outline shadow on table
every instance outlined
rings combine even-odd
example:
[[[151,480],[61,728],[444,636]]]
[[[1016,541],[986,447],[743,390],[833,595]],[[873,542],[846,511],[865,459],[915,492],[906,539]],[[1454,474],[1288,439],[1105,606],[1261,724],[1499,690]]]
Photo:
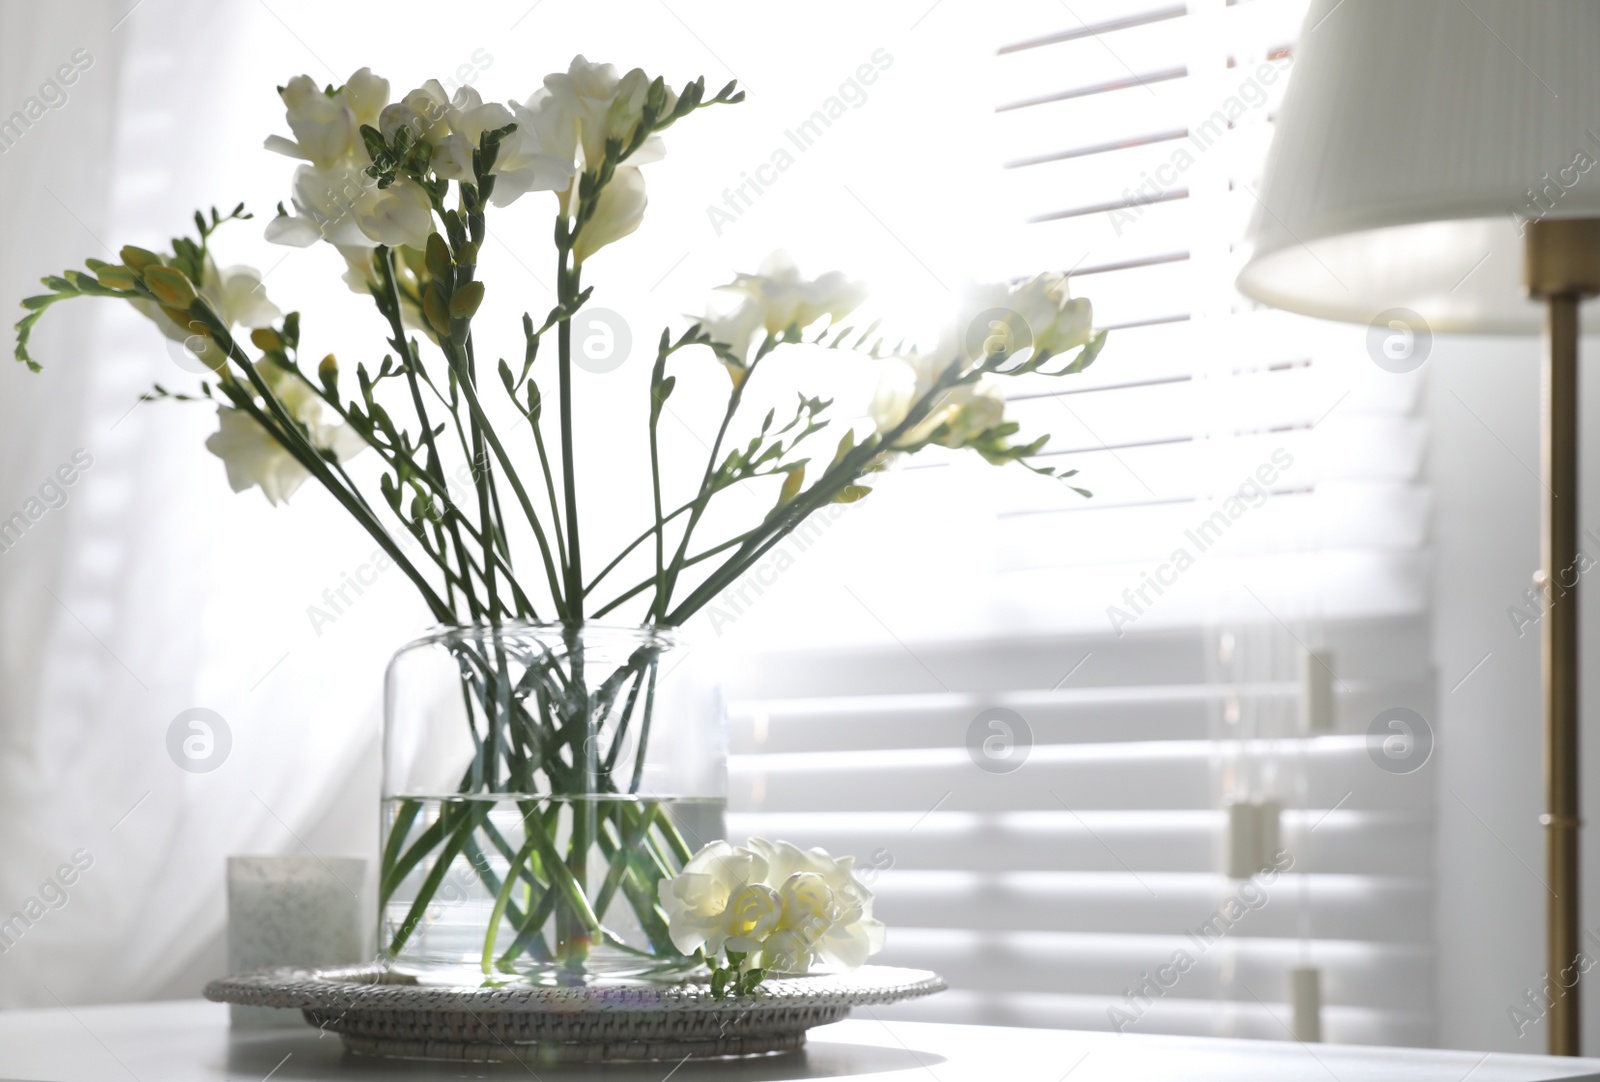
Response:
[[[528,1078],[533,1071],[541,1079],[597,1078],[625,1082],[659,1082],[674,1063],[547,1064],[531,1058],[525,1063],[464,1063],[376,1058],[347,1053],[337,1035],[295,1030],[234,1030],[225,1063],[229,1073],[279,1080],[324,1079],[336,1070],[340,1079],[401,1079],[423,1082],[463,1079]],[[714,1079],[718,1082],[790,1082],[794,1080],[835,1078],[920,1069],[946,1062],[943,1056],[911,1049],[817,1041],[796,1052],[738,1059],[700,1060],[685,1064],[681,1078]]]

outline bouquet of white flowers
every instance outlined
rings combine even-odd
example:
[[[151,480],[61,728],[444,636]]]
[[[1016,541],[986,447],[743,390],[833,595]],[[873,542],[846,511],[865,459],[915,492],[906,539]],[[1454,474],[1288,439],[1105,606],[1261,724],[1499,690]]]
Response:
[[[704,108],[742,100],[733,83],[708,96],[702,79],[676,90],[636,69],[623,74],[579,57],[522,102],[486,103],[469,87],[450,95],[434,80],[392,102],[389,83],[363,67],[338,88],[298,76],[279,89],[293,139],[274,134],[265,146],[299,160],[289,202],[266,227],[267,239],[289,245],[333,244],[346,262],[348,287],[370,297],[384,328],[388,354],[348,375],[331,354],[316,362],[298,312],[283,313],[266,297],[258,271],[214,262],[213,234],[245,211],[195,213],[196,234],[159,253],[126,246],[120,259],[49,277],[17,326],[16,358],[34,368],[28,334],[49,306],[80,295],[125,299],[197,360],[197,386],[150,396],[214,404],[219,428],[207,441],[236,492],[256,487],[275,505],[314,478],[401,568],[439,624],[473,632],[446,638],[465,696],[471,750],[454,791],[435,800],[402,793],[390,808],[381,874],[387,950],[397,958],[428,919],[446,870],[460,860],[494,903],[481,945],[484,974],[582,975],[602,946],[668,965],[740,955],[731,969],[803,968],[814,955],[857,965],[880,936],[867,895],[827,861],[781,847],[694,856],[673,819],[640,795],[664,640],[816,510],[867,496],[870,474],[933,445],[963,450],[1059,479],[1072,475],[1034,461],[1046,439],[1018,442],[999,386],[1002,378],[1081,372],[1103,347],[1087,300],[1070,298],[1064,276],[1051,273],[974,294],[930,350],[889,350],[875,331],[839,325],[864,299],[864,288],[836,272],[809,280],[781,256],[723,287],[733,304],[658,338],[644,419],[653,496],[638,536],[593,572],[583,545],[575,467],[571,320],[592,297],[583,277],[593,256],[639,228],[646,206],[643,166],[663,154],[662,132]],[[487,285],[477,276],[490,213],[538,190],[553,193],[555,297],[541,318],[524,313],[516,361],[481,359],[476,319]],[[776,351],[808,345],[848,351],[885,371],[868,419],[835,419],[830,398],[799,393],[791,416],[769,411],[747,440],[733,437],[747,390]],[[683,352],[719,361],[729,377],[724,408],[696,488],[680,502],[664,494],[658,426]],[[729,489],[768,484],[774,503],[731,537],[694,545],[710,503]],[[602,667],[584,634],[596,621],[631,603],[647,634]],[[612,928],[607,907],[628,909],[640,935],[630,940]],[[737,885],[720,883],[733,858],[764,870]],[[638,582],[600,593],[622,566],[639,567]],[[504,629],[537,627],[537,646],[522,650]],[[368,450],[379,462],[359,480],[347,464]]]

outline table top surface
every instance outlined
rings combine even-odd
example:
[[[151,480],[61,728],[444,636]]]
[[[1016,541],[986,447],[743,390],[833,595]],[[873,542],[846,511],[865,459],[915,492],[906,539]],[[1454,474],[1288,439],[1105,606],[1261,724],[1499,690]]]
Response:
[[[538,1078],[542,1082],[583,1078],[646,1082],[716,1079],[720,1082],[776,1082],[828,1078],[1026,1082],[1162,1082],[1179,1079],[1206,1082],[1388,1082],[1529,1082],[1559,1079],[1600,1079],[1600,1059],[1560,1059],[1542,1056],[1100,1033],[885,1021],[864,1008],[852,1019],[813,1030],[805,1051],[751,1060],[582,1066],[452,1064],[368,1059],[345,1053],[338,1038],[309,1027],[230,1027],[227,1007],[196,1000],[132,1005],[0,1012],[0,1082],[317,1082],[388,1079],[428,1082],[449,1080]]]

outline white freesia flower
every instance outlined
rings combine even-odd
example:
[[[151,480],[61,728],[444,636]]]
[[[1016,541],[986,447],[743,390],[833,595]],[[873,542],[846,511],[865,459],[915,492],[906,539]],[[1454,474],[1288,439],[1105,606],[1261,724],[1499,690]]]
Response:
[[[721,949],[750,953],[758,952],[768,935],[777,927],[782,908],[778,894],[769,887],[759,884],[746,884],[735,891],[730,897],[723,914],[721,930],[723,937],[720,943],[713,938],[707,941],[707,952],[714,953]]]
[[[716,306],[697,320],[702,330],[715,341],[723,345],[736,360],[731,362],[725,358],[720,358],[737,385],[744,379],[750,351],[756,333],[761,330],[764,320],[764,311],[758,303],[748,298],[741,298],[736,304]]]
[[[342,276],[342,280],[353,293],[372,295],[376,292],[378,274],[374,267],[373,257],[375,253],[373,249],[357,246],[338,246],[337,249],[346,262],[347,270]]]
[[[271,326],[283,313],[266,295],[260,271],[250,266],[236,266],[219,270],[209,255],[205,259],[200,282],[196,284],[198,294],[231,330],[236,327],[257,328]],[[142,314],[153,321],[164,336],[181,343],[205,364],[214,369],[220,368],[227,360],[222,350],[203,330],[201,325],[186,320],[181,326],[157,304],[143,299],[135,299],[130,302]]]
[[[206,440],[206,448],[223,460],[230,486],[237,493],[258,485],[273,506],[286,501],[311,474],[246,411],[237,407],[223,406],[218,409],[219,430]],[[366,446],[360,436],[344,424],[323,422],[323,403],[312,387],[296,375],[266,359],[256,363],[256,372],[282,403],[290,416],[304,426],[310,442],[316,449],[333,453],[339,461],[346,461]]]
[[[409,92],[399,101],[384,108],[376,125],[385,138],[392,142],[401,127],[408,128],[413,142],[425,140],[436,145],[449,135],[449,129],[446,118],[450,100],[438,80],[429,80],[420,87]]]
[[[1030,343],[1034,352],[1045,351],[1053,355],[1069,351],[1087,343],[1092,335],[1092,306],[1088,299],[1071,299],[1066,275],[1046,271],[1017,286],[995,285],[975,288],[962,306],[966,318],[956,330],[970,337],[969,350],[974,361],[983,359],[983,354],[1007,356],[1014,352],[1021,353]],[[974,330],[968,322],[986,313],[1001,327]],[[992,318],[996,312],[1008,313],[1000,319]]]
[[[629,146],[636,134],[652,80],[639,68],[620,76],[611,64],[593,64],[578,54],[566,73],[554,73],[520,106],[513,103],[520,136],[525,132],[536,147],[522,146],[514,152],[518,166],[506,166],[518,179],[507,201],[532,188],[556,190],[562,213],[570,217],[576,213],[579,186],[574,178],[602,165],[608,138]],[[580,262],[602,247],[633,232],[641,222],[646,205],[644,179],[637,166],[662,158],[665,150],[659,136],[651,135],[617,169],[601,194],[593,217],[585,223],[574,243],[574,257]],[[544,181],[523,188],[525,175]],[[496,204],[501,201],[497,181]],[[676,103],[669,91],[666,101]]]
[[[845,968],[857,968],[884,945],[884,926],[871,915],[873,896],[853,875],[854,857],[834,858],[821,849],[801,850],[788,843],[751,838],[747,847],[735,847],[724,841],[712,842],[700,850],[678,876],[662,881],[658,889],[674,944],[686,954],[702,948],[710,959],[725,950],[760,955],[760,967],[776,971],[804,972],[820,960]],[[755,964],[753,958],[746,958],[746,968]]]
[[[431,163],[436,174],[447,179],[471,182],[475,180],[472,157],[484,131],[498,129],[514,122],[513,114],[506,106],[496,103],[483,103],[477,90],[463,86],[447,104],[444,116],[445,134],[436,141]]]
[[[782,927],[803,931],[829,919],[834,903],[832,892],[825,879],[817,872],[795,872],[784,881],[779,891]]]
[[[996,378],[985,374],[976,381],[950,387],[937,394],[924,418],[893,442],[893,449],[915,449],[931,441],[950,448],[959,448],[1004,420],[1005,397]],[[885,436],[904,421],[914,406],[932,392],[942,376],[954,365],[966,367],[960,358],[941,351],[891,359],[881,379],[869,409],[878,433]],[[943,426],[947,426],[942,434],[935,434]]]
[[[356,168],[337,170],[303,166],[296,171],[293,198],[297,215],[281,215],[268,224],[264,237],[271,242],[299,247],[309,246],[321,238],[339,247],[372,247],[378,244],[423,248],[434,227],[431,199],[421,185],[400,176],[387,188],[378,188],[376,180]]]
[[[610,182],[602,189],[592,216],[579,231],[573,246],[573,258],[580,264],[602,247],[630,234],[638,228],[642,220],[647,202],[642,171],[632,166],[622,166],[616,169]]]
[[[291,79],[281,92],[287,111],[287,120],[296,138],[292,143],[278,136],[271,137],[267,144],[268,148],[306,159],[321,167],[332,167],[343,163],[351,155],[358,133],[353,111],[342,101],[324,94],[307,75],[300,75]]]
[[[271,504],[276,505],[285,501],[311,475],[286,451],[243,409],[224,406],[218,409],[219,430],[206,439],[206,448],[223,460],[230,486],[236,494],[258,484]]]
[[[807,972],[814,956],[813,944],[802,932],[792,929],[780,928],[767,937],[762,946],[760,964],[763,969],[783,973]]]
[[[434,231],[433,207],[427,191],[419,184],[406,178],[398,178],[386,189],[373,187],[355,204],[355,218],[360,231],[371,241],[392,247],[403,245],[419,249],[425,248],[428,236]]]
[[[514,102],[510,106],[518,129],[502,140],[494,172],[496,181],[491,201],[494,206],[506,206],[530,191],[562,191],[571,188],[576,166],[570,157],[547,151],[542,141],[533,111]]]
[[[287,108],[287,121],[296,138],[292,141],[276,135],[269,137],[265,144],[267,149],[308,160],[318,167],[328,169],[355,164],[366,164],[367,157],[359,130],[362,124],[375,124],[388,100],[389,84],[365,67],[353,74],[345,85],[331,95],[319,89],[309,76],[299,75],[290,80],[279,92]]]
[[[737,275],[734,282],[721,288],[750,298],[760,309],[763,325],[770,334],[780,334],[792,326],[804,329],[826,314],[832,323],[849,314],[866,298],[865,283],[848,281],[841,272],[829,272],[814,280],[804,279],[792,259],[785,252],[775,252],[764,261],[758,273]]]
[[[356,167],[328,168],[307,165],[297,168],[293,182],[292,202],[298,214],[277,216],[266,226],[265,237],[269,242],[304,248],[323,238],[337,246],[373,246],[374,241],[364,233],[357,219],[357,209],[377,192],[375,180]]]
[[[742,886],[765,881],[767,870],[764,861],[748,849],[737,849],[725,841],[714,841],[696,853],[677,876],[661,880],[658,886],[658,898],[669,919],[669,935],[680,952],[690,954],[713,941],[718,945],[710,951],[719,950],[723,937],[723,915],[734,892]]]
[[[573,59],[567,72],[547,75],[542,86],[525,101],[546,152],[558,155],[581,167],[585,163],[596,168],[603,159],[607,137],[628,141],[634,136],[651,79],[637,68],[620,77],[612,64],[593,64],[580,54]],[[634,165],[659,159],[663,150],[658,136],[651,136],[629,160]]]
[[[884,947],[885,926],[872,917],[873,894],[853,874],[854,856],[834,858],[821,848],[802,850],[788,842],[751,838],[748,847],[768,864],[768,883],[778,883],[784,914],[779,927],[801,934],[811,946],[812,958],[796,969],[803,972],[817,959],[848,969],[858,968]],[[827,909],[816,908],[824,896],[819,887],[827,889]],[[791,923],[791,915],[799,924]]]
[[[389,101],[390,85],[387,80],[373,74],[369,68],[363,67],[351,75],[344,86],[336,96],[342,96],[346,104],[353,112],[358,128],[363,125],[376,126],[382,110]]]

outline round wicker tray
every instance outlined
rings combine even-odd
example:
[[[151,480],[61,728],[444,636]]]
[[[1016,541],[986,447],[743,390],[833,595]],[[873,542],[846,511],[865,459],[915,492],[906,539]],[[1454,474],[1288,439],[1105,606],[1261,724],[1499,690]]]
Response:
[[[937,974],[921,970],[868,966],[846,974],[824,974],[768,979],[753,995],[713,1000],[708,984],[493,988],[424,986],[375,964],[326,968],[283,968],[257,971],[213,981],[204,989],[207,999],[250,1006],[301,1009],[308,1023],[340,1034],[348,1050],[365,1055],[452,1060],[536,1063],[701,1058],[761,1054],[799,1049],[809,1028],[844,1019],[853,1006],[881,1004],[934,994],[947,986]]]

